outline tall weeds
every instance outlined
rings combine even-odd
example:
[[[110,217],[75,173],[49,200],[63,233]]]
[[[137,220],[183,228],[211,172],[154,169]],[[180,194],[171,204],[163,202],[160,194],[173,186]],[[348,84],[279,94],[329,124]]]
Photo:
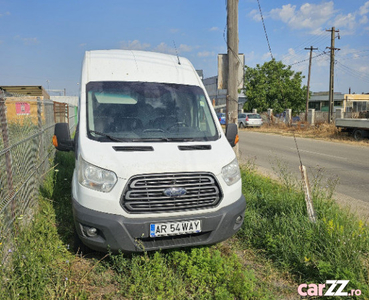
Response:
[[[86,258],[72,252],[73,234],[73,221],[70,197],[71,180],[74,164],[73,153],[58,153],[55,162],[56,166],[48,175],[41,189],[41,196],[39,202],[39,210],[30,226],[19,230],[15,244],[11,251],[9,264],[0,266],[0,299],[136,299],[273,299],[273,295],[268,291],[266,283],[258,281],[250,268],[245,268],[239,258],[233,253],[223,253],[216,246],[130,255],[93,253]]]
[[[364,222],[348,212],[340,209],[334,201],[329,199],[332,194],[332,187],[320,185],[322,177],[320,173],[314,184],[313,200],[318,219],[317,223],[311,223],[307,215],[303,192],[298,189],[292,190],[290,180],[285,180],[286,185],[276,183],[269,179],[258,175],[245,169],[242,173],[243,187],[243,192],[248,202],[244,225],[238,236],[243,242],[246,247],[253,247],[262,250],[267,257],[273,260],[275,264],[294,274],[297,281],[304,282],[325,283],[326,280],[334,279],[339,280],[345,279],[350,281],[348,288],[361,289],[364,296],[369,298],[369,228]]]

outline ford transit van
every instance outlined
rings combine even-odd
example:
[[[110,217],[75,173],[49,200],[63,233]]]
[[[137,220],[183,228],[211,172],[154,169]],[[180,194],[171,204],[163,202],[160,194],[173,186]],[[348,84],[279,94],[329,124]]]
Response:
[[[86,51],[83,63],[79,104],[79,120],[74,139],[71,140],[68,124],[60,123],[55,125],[54,145],[61,151],[75,151],[75,168],[72,181],[72,202],[75,227],[79,238],[88,248],[100,251],[112,251],[135,252],[213,244],[228,238],[239,230],[243,222],[246,202],[241,190],[241,178],[238,162],[232,147],[237,141],[237,126],[231,123],[224,133],[200,78],[191,63],[185,58],[164,54],[141,51],[118,50]]]

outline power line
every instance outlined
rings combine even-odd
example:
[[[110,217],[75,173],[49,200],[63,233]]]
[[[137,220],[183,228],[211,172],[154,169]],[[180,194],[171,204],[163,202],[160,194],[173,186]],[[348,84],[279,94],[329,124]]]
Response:
[[[346,55],[344,56],[346,57],[342,56],[341,55],[341,60],[353,60],[360,59],[366,57],[368,57],[369,55],[369,54],[363,55],[358,55],[359,52],[360,53],[365,52],[369,51],[369,50],[365,50],[367,51],[360,51],[345,53],[347,54],[341,53],[342,54]],[[356,57],[350,57],[350,55],[357,55]]]
[[[263,15],[261,8],[260,2],[261,1],[257,0],[260,14],[263,26],[264,31],[268,46],[270,54],[272,59],[274,59],[271,48],[267,32],[264,20]]]
[[[356,70],[353,69],[347,66],[336,60],[336,64],[339,69],[345,73],[351,76],[364,81],[367,82],[369,82],[369,74]]]
[[[309,58],[302,60],[295,63],[290,64],[287,66],[291,66],[299,64],[304,62],[309,61]],[[324,50],[323,52],[319,54],[312,57],[312,59],[317,58],[323,55],[327,54]]]
[[[289,48],[289,50],[291,49],[295,51],[293,54],[289,53],[284,54],[281,59],[282,60],[292,57],[297,56],[304,51],[304,48],[301,46],[308,44],[313,44],[319,47],[321,42],[322,42],[326,39],[329,34],[325,32],[323,32],[316,36],[314,36],[298,45],[298,46]],[[324,45],[323,49],[325,47]]]

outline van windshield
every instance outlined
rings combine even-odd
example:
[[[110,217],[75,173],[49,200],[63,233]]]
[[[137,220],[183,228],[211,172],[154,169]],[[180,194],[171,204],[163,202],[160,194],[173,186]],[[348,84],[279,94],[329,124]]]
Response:
[[[218,139],[219,134],[211,114],[209,106],[202,89],[196,86],[161,83],[139,82],[89,82],[86,87],[87,101],[87,121],[89,138],[103,142],[114,141],[130,142],[165,141],[209,141]]]

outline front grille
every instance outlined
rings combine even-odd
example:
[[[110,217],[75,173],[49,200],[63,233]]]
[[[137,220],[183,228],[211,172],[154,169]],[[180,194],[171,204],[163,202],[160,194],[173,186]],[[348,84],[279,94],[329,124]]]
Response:
[[[139,175],[135,176],[130,179],[122,196],[121,204],[125,210],[131,213],[141,213],[164,212],[181,211],[201,209],[214,207],[221,201],[222,195],[221,190],[218,183],[213,175],[209,173],[166,173],[162,174],[157,174]],[[187,193],[177,196],[167,196],[164,192],[172,188],[185,189]]]

